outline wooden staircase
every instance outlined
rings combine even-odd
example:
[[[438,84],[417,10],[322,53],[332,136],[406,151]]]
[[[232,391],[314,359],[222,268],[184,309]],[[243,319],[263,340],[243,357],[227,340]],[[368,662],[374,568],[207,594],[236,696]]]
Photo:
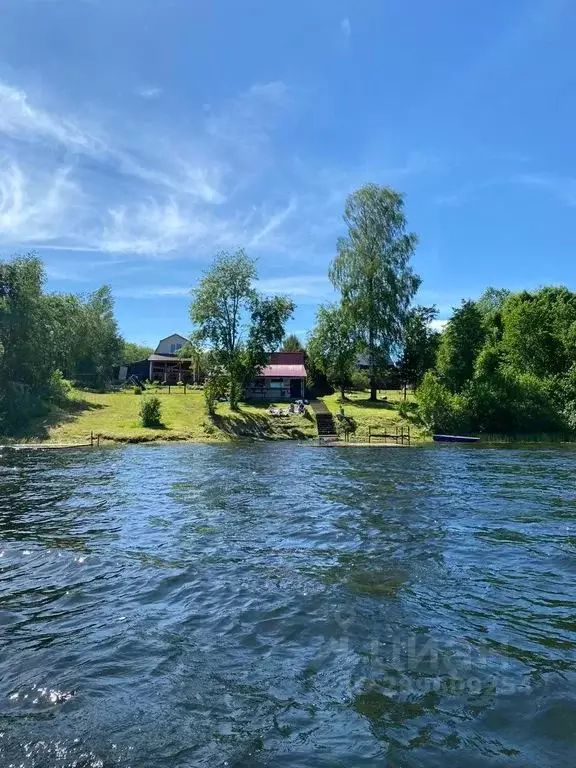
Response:
[[[318,435],[319,438],[335,438],[337,434],[334,419],[331,413],[325,404],[321,401],[317,400],[313,400],[310,404],[310,406],[314,412],[316,420]]]

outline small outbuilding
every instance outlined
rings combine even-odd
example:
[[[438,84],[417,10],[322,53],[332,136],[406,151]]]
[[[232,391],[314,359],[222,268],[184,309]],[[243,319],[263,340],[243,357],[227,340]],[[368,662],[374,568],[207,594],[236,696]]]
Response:
[[[247,400],[253,400],[257,399],[272,401],[292,400],[303,399],[305,394],[305,384],[307,375],[304,363],[304,352],[277,352],[270,355],[268,364],[263,368],[259,376],[248,385],[245,395]]]

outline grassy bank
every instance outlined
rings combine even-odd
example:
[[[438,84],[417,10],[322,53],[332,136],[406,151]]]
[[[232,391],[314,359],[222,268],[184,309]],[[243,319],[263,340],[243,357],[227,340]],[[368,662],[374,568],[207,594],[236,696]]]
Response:
[[[202,391],[189,391],[184,395],[181,391],[164,392],[157,396],[161,399],[163,427],[156,429],[145,428],[140,425],[139,410],[143,395],[136,395],[131,391],[102,394],[74,390],[66,407],[53,409],[48,416],[31,424],[18,437],[25,440],[39,440],[54,443],[85,443],[92,433],[101,435],[104,440],[123,442],[141,442],[162,440],[216,441],[223,442],[244,437],[279,440],[284,439],[306,439],[316,436],[315,422],[309,417],[292,416],[284,417],[272,417],[267,412],[268,404],[242,405],[240,412],[232,412],[226,403],[218,404],[215,416],[211,419],[206,414]]]
[[[173,388],[171,393],[162,388],[157,394],[161,401],[163,426],[157,429],[145,428],[140,425],[139,410],[144,395],[136,395],[131,391],[108,393],[97,393],[74,390],[65,407],[53,408],[47,416],[35,420],[16,436],[18,440],[56,444],[80,444],[89,441],[91,433],[101,436],[104,441],[127,442],[171,441],[225,442],[241,438],[252,438],[269,440],[312,439],[317,436],[315,421],[309,412],[307,416],[272,417],[268,413],[269,403],[241,404],[240,412],[232,412],[227,403],[218,403],[214,417],[208,417],[205,411],[203,393],[198,390],[190,390],[184,395],[182,388]],[[369,402],[367,393],[353,393],[343,404],[346,415],[354,417],[358,425],[357,437],[361,440],[368,438],[368,428],[394,430],[396,425],[407,427],[409,423],[398,411],[402,397],[400,391],[379,392],[380,398],[386,397],[388,401]],[[322,398],[334,415],[339,412],[341,403],[338,394]],[[415,441],[431,439],[422,430],[410,424],[411,434]]]
[[[378,392],[379,399],[376,403],[370,402],[368,392],[351,393],[343,403],[338,393],[321,398],[333,414],[338,414],[342,405],[345,415],[353,417],[357,424],[356,439],[367,440],[370,425],[374,430],[394,432],[396,426],[405,428],[410,427],[411,437],[414,441],[431,441],[431,436],[421,426],[417,426],[410,420],[403,417],[399,412],[400,405],[403,401],[403,392],[399,390],[387,390]],[[415,404],[413,393],[408,393],[406,402],[409,406]]]
[[[269,404],[241,404],[240,412],[232,412],[227,403],[218,403],[215,416],[208,418],[204,406],[203,392],[191,389],[184,395],[181,388],[174,388],[170,394],[163,388],[158,393],[162,406],[163,426],[155,430],[140,426],[139,411],[143,395],[136,395],[131,391],[104,394],[74,390],[66,407],[52,409],[48,415],[33,421],[14,438],[19,441],[44,442],[49,445],[82,444],[88,442],[91,433],[100,434],[104,441],[127,442],[175,441],[226,442],[243,438],[251,438],[267,440],[314,439],[317,435],[315,420],[310,416],[271,417],[267,412]],[[321,398],[333,414],[338,414],[342,405],[346,415],[354,418],[358,426],[355,438],[360,442],[367,441],[369,426],[378,431],[394,432],[396,427],[410,427],[412,442],[430,442],[432,436],[410,419],[403,418],[399,411],[404,396],[400,390],[379,391],[379,402],[370,403],[367,392],[353,393],[341,404],[338,393]],[[481,444],[507,444],[518,445],[574,442],[574,435],[482,435]],[[410,392],[407,399],[408,405],[415,402]]]

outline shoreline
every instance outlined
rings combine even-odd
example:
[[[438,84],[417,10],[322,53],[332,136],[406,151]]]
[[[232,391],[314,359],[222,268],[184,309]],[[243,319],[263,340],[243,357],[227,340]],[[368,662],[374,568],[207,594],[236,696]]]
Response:
[[[202,445],[241,446],[254,443],[292,443],[303,447],[322,448],[407,448],[433,446],[440,450],[454,447],[472,449],[480,447],[487,448],[530,448],[539,447],[543,448],[576,446],[576,443],[568,441],[545,441],[539,440],[513,441],[505,440],[499,441],[489,440],[473,444],[437,444],[431,439],[413,440],[410,445],[391,442],[347,442],[340,440],[320,442],[318,437],[302,438],[250,436],[246,435],[226,440],[218,440],[207,438],[161,437],[138,436],[134,437],[101,437],[99,444],[87,442],[77,443],[61,443],[48,440],[40,442],[17,441],[0,444],[0,453],[5,452],[74,450],[95,449],[109,447],[135,445],[185,444]]]

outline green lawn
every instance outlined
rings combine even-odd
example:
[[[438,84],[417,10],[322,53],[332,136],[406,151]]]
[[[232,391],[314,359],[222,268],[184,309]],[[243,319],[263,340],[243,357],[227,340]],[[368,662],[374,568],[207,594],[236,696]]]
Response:
[[[126,441],[169,440],[226,441],[240,437],[253,437],[265,439],[304,439],[316,436],[315,423],[310,416],[271,417],[267,412],[269,404],[243,405],[238,413],[232,412],[226,403],[217,404],[215,417],[211,419],[206,415],[202,391],[190,390],[184,395],[181,389],[174,388],[170,394],[166,390],[158,393],[162,406],[163,427],[158,429],[143,428],[139,422],[139,410],[143,395],[135,395],[131,390],[104,394],[80,391],[73,391],[69,406],[64,409],[56,409],[47,417],[34,423],[22,437],[29,440],[47,440],[52,443],[83,443],[89,440],[91,432],[102,435],[104,440]]]
[[[139,410],[144,395],[135,395],[132,390],[103,394],[74,390],[66,408],[54,408],[48,416],[34,421],[18,438],[35,442],[41,440],[56,444],[75,444],[89,441],[91,432],[105,440],[133,442],[160,440],[185,440],[207,442],[224,442],[244,437],[279,440],[286,439],[311,439],[317,436],[316,425],[309,408],[306,416],[272,417],[267,412],[270,403],[241,404],[240,412],[232,412],[226,402],[218,404],[213,419],[206,415],[202,390],[190,390],[184,395],[182,388],[173,388],[170,394],[164,387],[152,392],[161,399],[163,427],[156,429],[145,428],[140,425]],[[430,436],[410,421],[402,418],[398,411],[402,396],[401,391],[379,391],[379,402],[370,404],[367,393],[352,393],[343,404],[345,414],[354,417],[358,425],[357,436],[361,441],[367,439],[369,427],[394,433],[396,425],[410,426],[412,440],[429,440]],[[335,394],[321,398],[335,415],[340,411],[340,396]],[[407,402],[413,402],[413,396],[409,393]],[[286,404],[274,404],[286,409]]]
[[[369,401],[369,392],[361,392],[348,394],[347,398],[343,403],[338,393],[321,398],[333,414],[338,414],[342,405],[345,415],[353,417],[358,425],[356,435],[360,440],[367,439],[369,427],[380,430],[394,433],[397,426],[410,427],[411,438],[417,441],[430,441],[430,435],[420,426],[415,425],[413,421],[402,417],[398,411],[400,404],[403,400],[403,392],[399,390],[379,390],[378,394],[379,400],[375,403]],[[415,399],[412,393],[408,392],[407,397],[407,403],[415,405]]]

